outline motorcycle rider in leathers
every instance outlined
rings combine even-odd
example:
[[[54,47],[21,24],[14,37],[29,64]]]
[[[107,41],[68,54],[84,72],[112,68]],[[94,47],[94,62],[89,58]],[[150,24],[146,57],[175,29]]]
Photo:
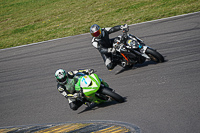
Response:
[[[78,79],[76,78],[76,74],[80,73],[84,73],[88,75],[89,75],[95,72],[94,71],[93,69],[81,69],[73,71],[70,71],[66,72],[66,71],[62,69],[58,69],[55,73],[55,77],[57,82],[58,82],[57,87],[58,91],[67,99],[68,99],[69,105],[71,109],[75,111],[76,110],[82,105],[85,104],[88,106],[90,106],[90,103],[85,99],[81,96],[83,95],[81,91],[77,92],[76,90],[75,92],[75,84],[77,83]],[[107,85],[108,84],[101,79],[103,84]]]
[[[116,32],[123,29],[124,28],[128,28],[128,26],[127,24],[123,25],[120,25],[109,28],[103,28],[101,29],[99,25],[95,24],[91,26],[90,31],[91,35],[93,36],[92,41],[92,45],[97,49],[98,49],[101,54],[101,55],[108,70],[113,70],[116,65],[122,63],[115,60],[114,59],[114,53],[117,51],[113,47],[114,37],[113,39],[109,39],[109,34]]]
[[[92,69],[78,70],[74,71],[70,71],[66,72],[66,71],[62,69],[58,69],[55,73],[55,77],[57,82],[58,82],[57,87],[58,91],[66,98],[68,99],[69,105],[72,110],[76,110],[83,104],[85,104],[85,102],[82,98],[81,100],[82,93],[80,92],[76,92],[75,89],[76,79],[74,78],[77,73],[81,72],[86,74],[90,74],[94,72],[94,70]]]

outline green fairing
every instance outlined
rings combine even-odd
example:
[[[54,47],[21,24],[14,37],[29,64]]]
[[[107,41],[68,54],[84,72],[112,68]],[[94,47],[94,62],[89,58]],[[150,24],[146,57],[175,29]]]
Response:
[[[96,103],[100,103],[105,101],[106,100],[102,100],[95,96],[95,91],[96,93],[99,89],[101,84],[101,82],[97,74],[90,74],[92,75],[88,75],[91,80],[91,82],[92,82],[90,86],[86,87],[82,87],[84,95],[85,95],[85,98],[92,102]],[[78,78],[78,82],[76,83],[75,88],[76,91],[80,91],[81,89],[80,84],[81,86],[81,81],[84,76],[82,76]]]
[[[78,81],[75,85],[75,91],[79,92],[81,89],[80,84],[80,80],[78,80]]]

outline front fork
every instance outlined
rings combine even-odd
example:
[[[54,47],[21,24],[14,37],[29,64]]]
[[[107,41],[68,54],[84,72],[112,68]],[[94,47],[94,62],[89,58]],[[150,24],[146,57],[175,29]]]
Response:
[[[148,60],[152,60],[150,58],[146,53],[147,48],[151,48],[145,45],[140,45],[139,47],[140,48],[140,52],[141,52],[143,57],[144,57]]]

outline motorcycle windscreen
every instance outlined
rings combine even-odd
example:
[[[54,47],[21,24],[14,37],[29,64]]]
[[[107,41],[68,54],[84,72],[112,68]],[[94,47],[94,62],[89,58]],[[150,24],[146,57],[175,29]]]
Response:
[[[80,83],[81,88],[82,86],[83,92],[86,96],[94,94],[99,88],[100,86],[99,87],[99,82],[91,76],[85,75],[87,76],[83,76],[80,82]]]
[[[85,75],[87,76],[83,76],[81,80],[80,85],[82,87],[88,87],[91,83],[92,82],[91,78],[88,77],[90,76]]]

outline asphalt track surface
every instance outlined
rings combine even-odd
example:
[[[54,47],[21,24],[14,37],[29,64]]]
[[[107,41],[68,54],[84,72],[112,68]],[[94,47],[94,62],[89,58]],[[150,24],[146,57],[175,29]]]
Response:
[[[164,19],[130,26],[130,33],[139,37],[149,46],[156,49],[164,56],[166,61],[157,65],[151,62],[147,62],[141,65],[136,65],[132,70],[124,70],[118,66],[112,71],[107,70],[98,51],[91,46],[91,34],[86,34],[64,38],[16,48],[0,50],[0,127],[52,123],[98,120],[108,120],[125,122],[133,124],[139,127],[142,133],[185,133],[187,132],[196,133],[200,131],[200,66],[200,12],[192,14]],[[59,68],[63,68],[67,70],[75,70],[81,68],[94,68],[99,76],[109,83],[110,87],[114,89],[121,95],[126,98],[126,102],[119,104],[112,102],[91,108],[81,107],[75,112],[70,109],[66,100],[56,89],[56,82],[54,76],[54,72]],[[111,37],[121,34],[121,32],[115,32]]]

